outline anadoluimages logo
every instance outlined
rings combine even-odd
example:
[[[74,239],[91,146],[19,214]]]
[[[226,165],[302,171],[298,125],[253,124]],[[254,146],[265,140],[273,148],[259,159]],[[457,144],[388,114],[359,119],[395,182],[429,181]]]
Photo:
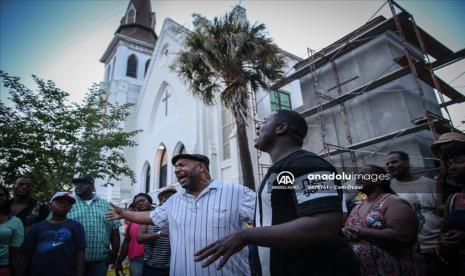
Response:
[[[281,171],[277,176],[277,181],[278,185],[293,185],[295,179],[293,174],[291,172],[287,171]]]

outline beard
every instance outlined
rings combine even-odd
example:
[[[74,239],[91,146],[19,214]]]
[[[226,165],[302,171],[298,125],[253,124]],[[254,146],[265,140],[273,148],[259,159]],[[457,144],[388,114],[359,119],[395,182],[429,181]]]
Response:
[[[186,190],[190,190],[196,186],[196,182],[194,178],[194,175],[190,174],[188,177],[187,175],[187,179],[184,184],[181,184],[182,188]]]
[[[199,170],[198,166],[196,166],[187,176],[187,178],[185,182],[184,183],[180,183],[183,189],[188,190],[196,189],[194,188],[197,186],[200,173]]]

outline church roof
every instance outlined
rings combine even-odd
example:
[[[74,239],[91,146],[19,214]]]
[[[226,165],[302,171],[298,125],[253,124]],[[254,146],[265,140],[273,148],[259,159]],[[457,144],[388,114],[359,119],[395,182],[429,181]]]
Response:
[[[150,0],[130,0],[125,14],[120,21],[120,25],[115,33],[116,34],[120,34],[141,41],[154,45],[157,39],[157,36],[154,30],[155,22],[155,13],[153,13],[151,7]]]

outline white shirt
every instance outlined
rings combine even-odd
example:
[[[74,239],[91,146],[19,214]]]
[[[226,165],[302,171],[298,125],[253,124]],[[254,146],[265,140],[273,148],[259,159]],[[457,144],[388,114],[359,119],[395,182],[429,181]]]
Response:
[[[436,184],[434,180],[426,177],[421,176],[419,179],[408,182],[402,182],[395,179],[391,179],[391,188],[402,198],[409,202],[416,214],[419,223],[418,236],[420,247],[423,252],[429,252],[435,249],[437,245],[437,241],[441,232],[441,227],[442,219],[434,212],[436,205],[436,201],[437,195],[435,190],[436,188]]]
[[[195,198],[184,190],[173,195],[161,206],[151,212],[152,223],[162,228],[169,228],[171,246],[170,275],[250,275],[247,247],[231,257],[227,263],[220,271],[215,270],[219,260],[208,267],[202,269],[201,262],[194,262],[194,253],[206,246],[227,235],[231,234],[244,228],[245,224],[251,222],[254,216],[256,196],[254,192],[244,186],[237,184],[224,183],[214,180]]]

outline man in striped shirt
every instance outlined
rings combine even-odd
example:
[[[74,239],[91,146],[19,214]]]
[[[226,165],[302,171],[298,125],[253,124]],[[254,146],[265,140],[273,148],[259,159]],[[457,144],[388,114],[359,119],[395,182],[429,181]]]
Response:
[[[151,212],[135,212],[127,211],[112,204],[113,210],[106,215],[108,219],[118,219],[123,218],[130,221],[143,224],[153,224],[163,229],[168,228],[171,246],[170,275],[250,275],[247,247],[243,249],[231,258],[229,262],[221,270],[217,270],[213,267],[204,268],[194,260],[194,253],[212,242],[237,231],[244,229],[245,225],[253,220],[256,194],[242,185],[225,183],[212,179],[209,173],[209,159],[205,156],[197,154],[181,154],[173,157],[172,163],[175,167],[175,174],[184,191],[177,193],[162,205]]]

